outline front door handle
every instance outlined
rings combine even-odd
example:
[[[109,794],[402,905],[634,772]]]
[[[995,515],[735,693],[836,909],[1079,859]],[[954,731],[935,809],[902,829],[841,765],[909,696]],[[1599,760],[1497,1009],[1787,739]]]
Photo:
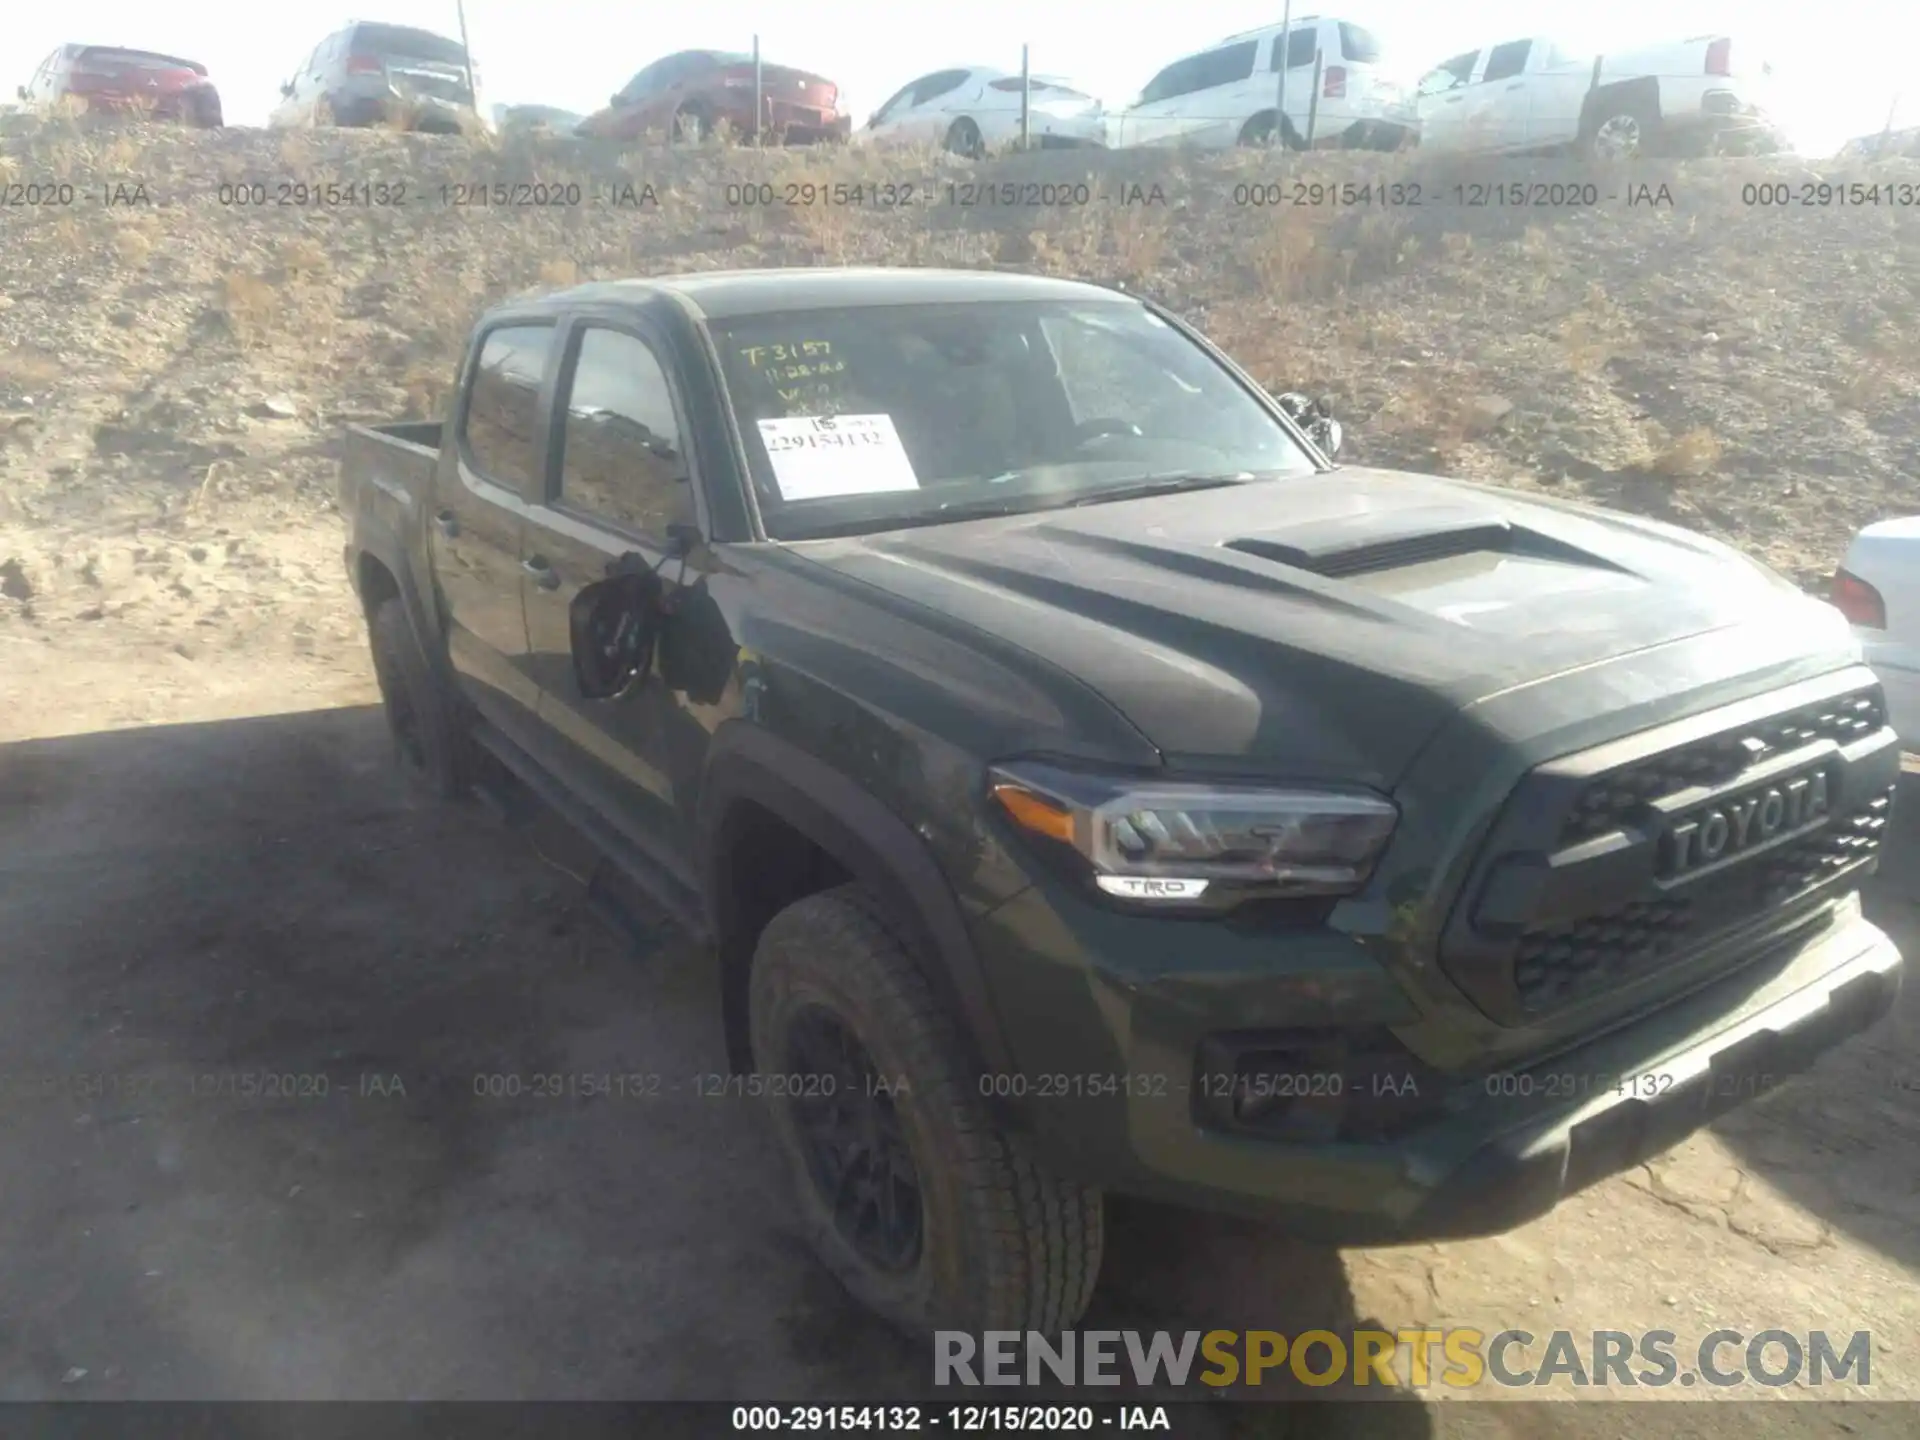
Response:
[[[522,569],[533,578],[538,587],[544,590],[553,590],[559,587],[561,580],[559,575],[545,558],[537,555],[522,561]]]
[[[442,509],[434,515],[434,524],[444,536],[451,538],[458,535],[460,528],[456,513],[449,509]]]
[[[1521,81],[1517,81],[1509,84],[1505,88],[1509,91],[1518,90],[1523,88],[1525,82]]]

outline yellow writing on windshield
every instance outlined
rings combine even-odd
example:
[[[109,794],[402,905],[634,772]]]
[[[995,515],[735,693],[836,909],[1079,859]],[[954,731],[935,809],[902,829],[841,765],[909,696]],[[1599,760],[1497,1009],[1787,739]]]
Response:
[[[830,340],[794,338],[776,342],[737,346],[737,357],[769,383],[787,412],[830,413],[835,407],[847,362],[835,355]]]

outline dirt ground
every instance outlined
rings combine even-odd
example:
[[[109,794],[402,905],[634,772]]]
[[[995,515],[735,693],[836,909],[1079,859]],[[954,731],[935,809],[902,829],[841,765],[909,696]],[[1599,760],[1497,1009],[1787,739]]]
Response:
[[[411,807],[395,787],[357,618],[341,590],[293,626],[197,627],[197,648],[121,619],[52,642],[0,631],[0,936],[0,1057],[0,1398],[849,1398],[924,1392],[930,1360],[856,1311],[799,1245],[751,1102],[694,1098],[692,1079],[723,1064],[713,980],[701,957],[666,931],[636,951],[583,909],[584,851],[554,821],[508,832],[471,810]],[[1920,1091],[1920,987],[1908,986],[1898,1017],[1709,1134],[1499,1240],[1335,1254],[1244,1224],[1114,1201],[1106,1272],[1086,1327],[1303,1329],[1342,1326],[1674,1330],[1686,1346],[1714,1328],[1873,1332],[1872,1399],[1920,1398]],[[1613,1406],[1460,1406],[1436,1386],[1416,1406],[1367,1412],[1365,1432],[1504,1437],[1621,1432]],[[682,1089],[651,1100],[488,1098],[486,1076],[660,1072]],[[1920,810],[1912,806],[1871,898],[1874,915],[1911,946],[1920,942]],[[1702,1436],[1752,1432],[1746,1405],[1684,1412]],[[239,1094],[245,1075],[281,1075],[285,1098]],[[1774,1404],[1761,1433],[1801,1433]]]

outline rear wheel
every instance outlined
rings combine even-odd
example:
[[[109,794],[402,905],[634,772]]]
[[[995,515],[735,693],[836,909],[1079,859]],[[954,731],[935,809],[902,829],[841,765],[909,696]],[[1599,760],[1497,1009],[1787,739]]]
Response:
[[[372,658],[395,755],[409,788],[427,800],[446,801],[462,798],[471,787],[475,772],[471,742],[459,721],[456,705],[429,667],[401,600],[390,597],[375,608],[368,621]]]
[[[762,1076],[773,1129],[794,1184],[802,1228],[819,1258],[857,1299],[910,1335],[941,1328],[1062,1330],[1072,1327],[1089,1302],[1101,1259],[1104,1231],[1101,1193],[1049,1172],[993,1123],[953,1019],[931,988],[898,931],[867,892],[851,884],[802,899],[775,916],[759,939],[748,991],[754,1068]]]
[[[1656,124],[1653,116],[1644,104],[1631,101],[1605,103],[1597,107],[1590,118],[1582,139],[1582,152],[1586,158],[1596,160],[1631,160],[1647,154],[1652,146]]]
[[[1289,151],[1304,150],[1304,142],[1292,125],[1290,119],[1269,111],[1255,115],[1246,122],[1237,138],[1237,144],[1242,147],[1255,148],[1269,148],[1279,144]]]
[[[970,159],[984,158],[986,149],[984,139],[976,122],[970,118],[962,117],[951,124],[945,138],[944,147],[947,152]]]

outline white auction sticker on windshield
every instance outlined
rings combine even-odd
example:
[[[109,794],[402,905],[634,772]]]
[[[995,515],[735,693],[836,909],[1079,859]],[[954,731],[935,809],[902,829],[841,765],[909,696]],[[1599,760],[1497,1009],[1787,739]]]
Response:
[[[884,414],[762,419],[757,422],[783,499],[791,501],[918,490],[920,484],[890,416]]]

